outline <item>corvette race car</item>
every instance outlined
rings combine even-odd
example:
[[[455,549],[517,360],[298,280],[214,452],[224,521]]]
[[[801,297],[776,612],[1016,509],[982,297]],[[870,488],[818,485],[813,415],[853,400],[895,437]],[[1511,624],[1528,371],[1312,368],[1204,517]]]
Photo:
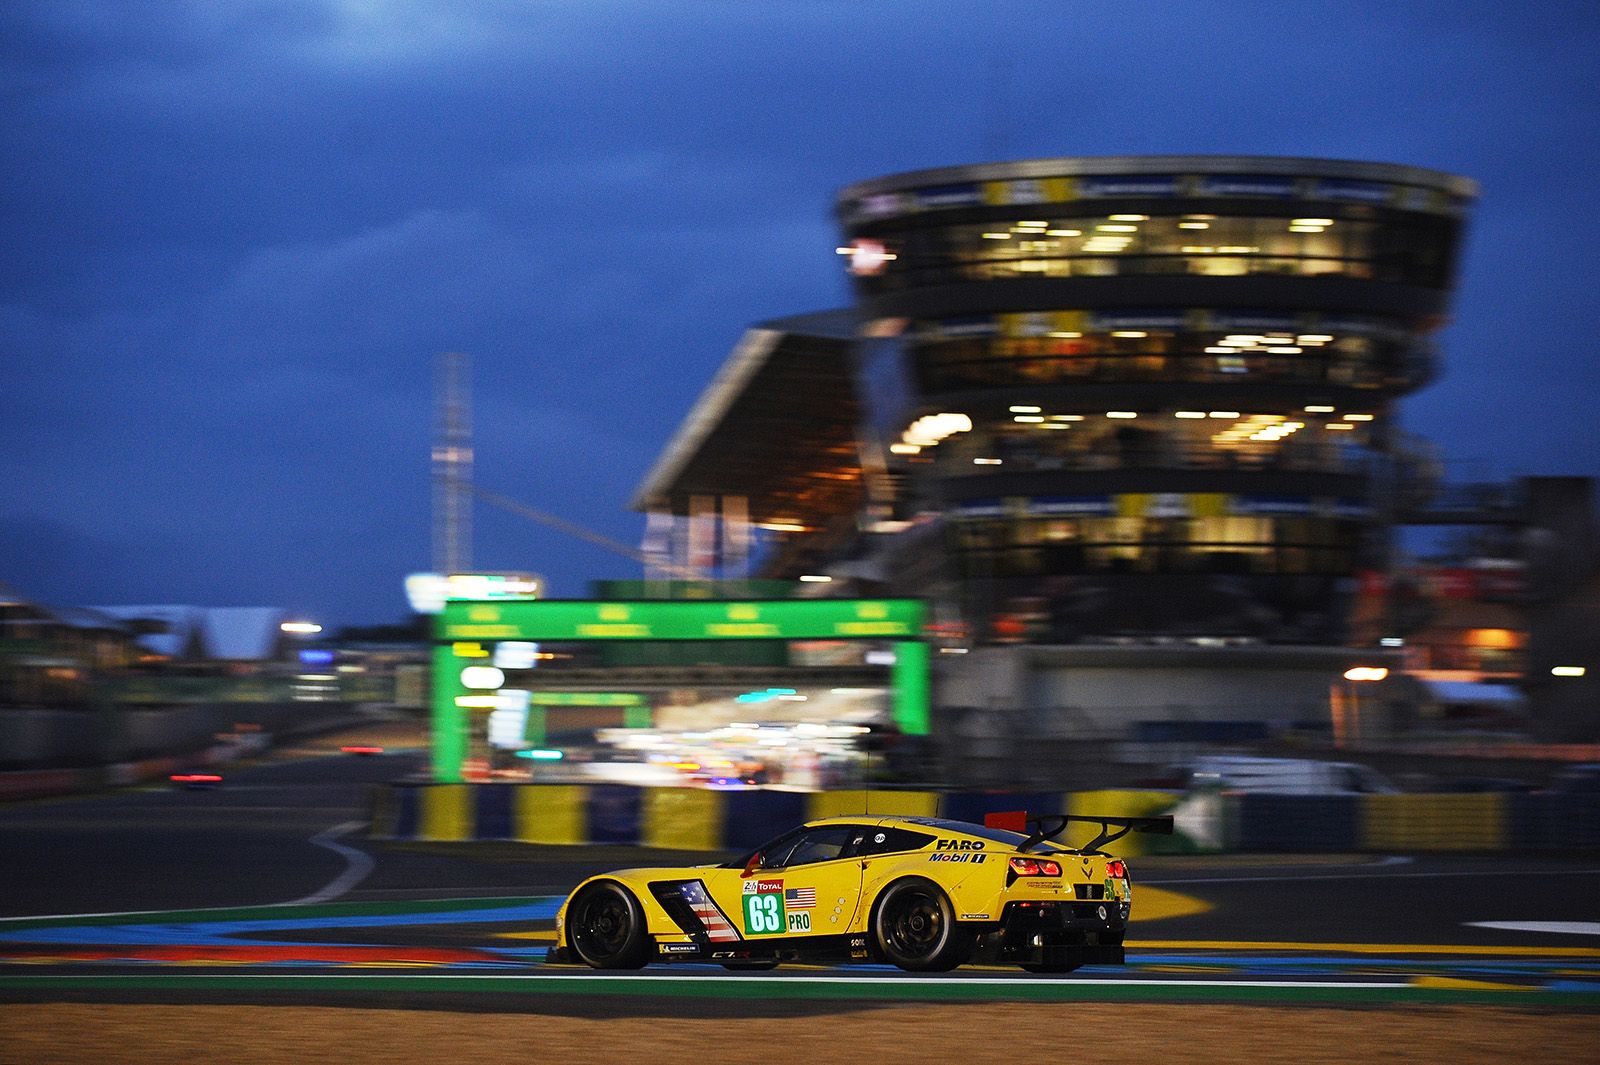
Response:
[[[556,942],[548,960],[608,969],[637,969],[653,961],[710,961],[732,969],[767,969],[794,960],[889,962],[908,971],[945,971],[970,961],[1018,965],[1031,972],[1065,973],[1087,964],[1120,964],[1131,903],[1131,880],[1125,863],[1099,849],[1132,830],[1172,833],[1171,817],[1084,817],[1014,813],[988,815],[985,825],[928,817],[834,817],[805,823],[726,865],[630,869],[588,878],[573,891],[556,916]],[[1079,849],[1055,840],[1073,822],[1098,824],[1101,832]]]

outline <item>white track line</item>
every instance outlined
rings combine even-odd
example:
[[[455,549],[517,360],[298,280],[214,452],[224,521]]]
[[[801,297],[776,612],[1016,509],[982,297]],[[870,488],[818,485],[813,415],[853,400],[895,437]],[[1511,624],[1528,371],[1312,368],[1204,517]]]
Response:
[[[569,982],[585,984],[622,982],[638,985],[660,982],[685,983],[699,982],[728,983],[758,980],[826,985],[947,987],[951,986],[996,987],[1047,986],[1064,989],[1082,986],[1120,986],[1188,988],[1329,989],[1413,989],[1415,985],[1402,981],[1338,982],[1334,981],[1151,980],[1147,979],[1003,978],[928,976],[793,976],[764,974],[689,976],[684,975],[518,974],[434,974],[409,972],[403,977],[410,982],[472,982],[509,980],[546,983]],[[370,970],[361,974],[289,973],[222,973],[219,977],[229,980],[249,979],[360,983],[375,976],[393,975]],[[138,974],[141,979],[185,978],[211,974],[150,972]],[[43,974],[28,981],[83,980],[83,976],[59,976]],[[93,979],[124,980],[127,974],[91,974]]]
[[[375,864],[374,858],[362,851],[337,842],[337,838],[364,827],[364,822],[353,820],[333,826],[311,839],[309,843],[334,851],[344,857],[348,863],[346,869],[337,877],[318,891],[302,898],[278,904],[284,906],[310,905],[330,901],[348,892],[373,871]]]
[[[1481,922],[1466,922],[1470,927],[1514,931],[1600,936],[1600,922],[1552,921],[1483,921]]]

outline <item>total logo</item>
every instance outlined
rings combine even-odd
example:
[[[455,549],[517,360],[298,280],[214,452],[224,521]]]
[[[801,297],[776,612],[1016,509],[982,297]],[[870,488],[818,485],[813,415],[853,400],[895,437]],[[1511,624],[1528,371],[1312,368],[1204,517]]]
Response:
[[[742,889],[744,894],[781,893],[784,889],[782,880],[755,880],[743,882]]]

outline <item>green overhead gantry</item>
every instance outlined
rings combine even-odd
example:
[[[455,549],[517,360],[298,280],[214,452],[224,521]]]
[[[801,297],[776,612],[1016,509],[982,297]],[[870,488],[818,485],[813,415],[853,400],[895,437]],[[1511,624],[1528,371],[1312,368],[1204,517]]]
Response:
[[[893,722],[906,735],[927,735],[930,727],[929,651],[922,639],[926,610],[924,601],[911,599],[721,600],[457,600],[447,601],[437,616],[433,656],[432,745],[434,780],[460,783],[468,748],[468,712],[481,697],[462,682],[463,670],[483,663],[484,645],[502,642],[793,640],[892,640],[896,658],[891,673]]]

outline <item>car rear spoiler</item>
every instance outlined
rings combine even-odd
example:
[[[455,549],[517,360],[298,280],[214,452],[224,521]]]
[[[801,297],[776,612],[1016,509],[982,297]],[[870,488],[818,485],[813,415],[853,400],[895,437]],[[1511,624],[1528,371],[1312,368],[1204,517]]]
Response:
[[[1101,832],[1087,844],[1079,849],[1080,853],[1099,854],[1101,846],[1119,839],[1133,831],[1171,835],[1175,829],[1172,816],[1127,817],[1051,814],[1031,815],[1024,811],[1008,811],[986,814],[984,822],[986,827],[1028,833],[1028,837],[1017,849],[1024,852],[1042,841],[1053,840],[1071,823],[1099,824]]]

